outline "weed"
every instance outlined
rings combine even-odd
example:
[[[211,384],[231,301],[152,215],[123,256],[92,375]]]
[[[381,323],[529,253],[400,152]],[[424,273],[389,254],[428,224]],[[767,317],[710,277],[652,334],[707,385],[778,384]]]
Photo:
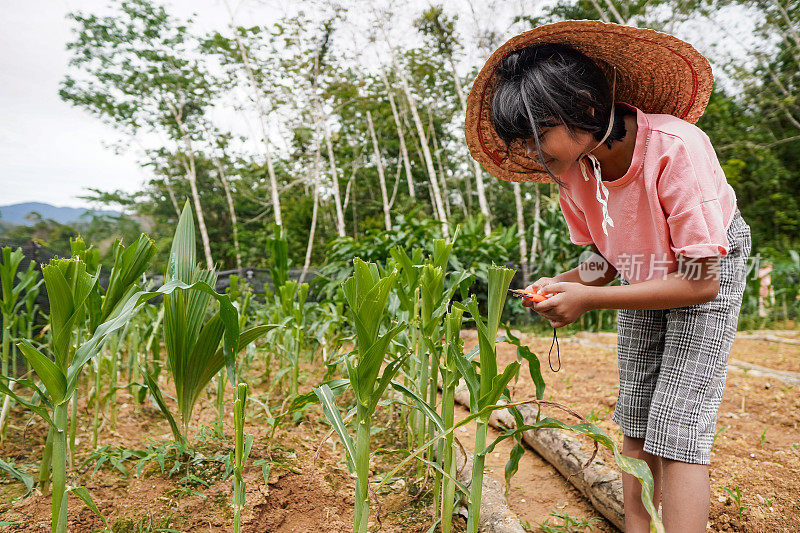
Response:
[[[560,513],[556,511],[551,511],[550,515],[562,521],[562,524],[549,524],[549,518],[539,525],[544,533],[583,533],[587,527],[590,531],[594,530],[594,524],[601,520],[595,517],[587,519],[572,517],[566,512]]]
[[[766,427],[760,437],[760,443],[759,445],[762,449],[766,441],[766,435],[768,427],[767,429]]]

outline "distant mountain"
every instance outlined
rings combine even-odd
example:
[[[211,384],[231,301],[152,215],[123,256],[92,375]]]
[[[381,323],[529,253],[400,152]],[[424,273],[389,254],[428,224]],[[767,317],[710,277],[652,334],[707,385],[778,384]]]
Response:
[[[26,217],[30,212],[37,212],[45,219],[51,219],[63,224],[69,224],[79,221],[81,217],[88,214],[84,220],[89,220],[92,214],[101,215],[118,216],[121,212],[109,210],[90,210],[85,208],[59,207],[44,203],[35,202],[22,203],[0,206],[0,221],[13,224],[22,225],[31,225],[31,221],[27,220]]]

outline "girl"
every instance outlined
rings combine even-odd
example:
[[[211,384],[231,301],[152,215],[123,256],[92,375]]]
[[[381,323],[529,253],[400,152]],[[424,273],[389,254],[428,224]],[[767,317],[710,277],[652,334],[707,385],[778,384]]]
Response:
[[[613,418],[624,434],[623,453],[647,461],[656,481],[655,506],[660,504],[667,532],[706,531],[710,494],[708,467],[717,414],[726,379],[727,360],[737,326],[751,244],[749,228],[738,211],[734,191],[727,182],[708,137],[694,125],[707,104],[713,82],[709,63],[687,43],[660,32],[593,21],[567,21],[543,26],[512,38],[491,56],[476,79],[468,99],[466,134],[471,153],[491,174],[506,181],[551,181],[558,184],[559,200],[574,244],[591,246],[596,254],[577,268],[550,278],[541,278],[528,288],[554,295],[540,303],[525,303],[557,328],[572,323],[585,311],[602,308],[617,309],[620,391]],[[626,532],[649,531],[650,519],[641,501],[640,486],[634,477],[623,473]],[[619,274],[621,286],[605,286]]]

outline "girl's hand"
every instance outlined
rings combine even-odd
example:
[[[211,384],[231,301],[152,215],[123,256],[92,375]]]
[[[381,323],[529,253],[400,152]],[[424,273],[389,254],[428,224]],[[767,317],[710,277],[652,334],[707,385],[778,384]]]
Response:
[[[555,279],[550,277],[542,277],[533,283],[527,286],[524,290],[528,292],[541,292],[541,289],[551,284],[555,283]],[[532,308],[534,305],[534,300],[527,298],[522,298],[522,302],[521,302],[524,307]]]
[[[557,282],[548,284],[539,291],[543,294],[552,294],[554,295],[539,303],[532,303],[533,310],[550,321],[552,327],[557,328],[565,326],[574,322],[584,313],[592,309],[591,301],[592,291],[596,288],[573,282]]]

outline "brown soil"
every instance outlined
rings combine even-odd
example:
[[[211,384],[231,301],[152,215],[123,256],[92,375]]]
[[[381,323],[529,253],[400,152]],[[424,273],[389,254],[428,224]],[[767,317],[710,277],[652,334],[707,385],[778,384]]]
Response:
[[[755,531],[786,532],[800,530],[800,448],[800,391],[776,380],[738,373],[729,373],[725,394],[720,409],[717,428],[721,433],[715,444],[710,468],[711,484],[711,531]],[[621,445],[621,433],[611,417],[618,393],[618,376],[614,334],[584,335],[596,342],[608,343],[608,349],[588,347],[569,342],[561,343],[562,370],[555,375],[549,368],[546,361],[550,340],[527,335],[522,337],[540,358],[547,387],[545,398],[563,403],[589,418]],[[511,387],[513,398],[518,400],[534,396],[534,388],[526,369],[521,372],[519,381]],[[522,505],[513,495],[510,501],[512,508],[523,519],[539,522],[545,517],[536,505]],[[749,351],[736,340],[734,353],[749,353],[753,363],[769,367],[769,354],[762,349]],[[504,343],[498,347],[498,367],[516,360],[516,348]],[[741,490],[741,503],[744,507],[740,520],[737,507],[722,487]],[[476,343],[474,332],[464,332],[465,344],[469,347]],[[609,464],[613,464],[612,454],[601,447],[601,453]],[[800,358],[800,347],[795,346],[794,358]],[[563,415],[555,411],[547,414],[563,419]]]
[[[739,373],[730,375],[717,427],[725,429],[716,443],[712,466],[712,531],[792,531],[800,529],[800,453],[793,445],[800,444],[800,391],[772,380]],[[268,456],[268,433],[263,410],[251,401],[245,432],[255,435],[253,449],[244,473],[247,484],[246,503],[242,518],[244,531],[296,532],[312,531],[351,532],[354,482],[343,460],[342,448],[335,436],[321,445],[330,428],[317,407],[307,412],[297,426],[287,420],[278,432]],[[86,486],[114,532],[145,531],[167,528],[180,531],[224,531],[232,529],[232,480],[223,480],[221,463],[208,459],[192,467],[191,473],[205,480],[209,486],[181,480],[186,466],[171,477],[161,474],[155,460],[149,463],[141,477],[125,476],[105,465],[94,473],[94,463],[76,469],[90,455],[91,407],[86,407],[82,398],[78,408],[88,415],[80,420],[75,468],[71,468],[70,484]],[[616,399],[618,385],[613,333],[588,336],[592,341],[609,343],[609,349],[588,348],[572,343],[561,344],[562,371],[554,375],[544,361],[551,341],[525,336],[542,361],[547,385],[546,397],[566,404],[589,417],[619,442],[621,437],[610,418]],[[597,518],[596,531],[614,530],[557,471],[531,451],[522,460],[508,495],[511,508],[537,532],[541,522],[561,523],[549,514],[553,511],[584,519]],[[432,525],[429,483],[420,488],[411,471],[379,494],[382,532],[424,532]],[[128,392],[118,392],[118,421],[114,432],[107,420],[101,428],[100,443],[138,450],[172,440],[167,422],[148,403],[136,410]],[[1,531],[49,531],[51,497],[37,493],[15,502],[22,493],[19,483],[2,476],[0,487],[0,522],[17,522]],[[0,455],[35,476],[46,432],[45,423],[15,408]],[[222,440],[206,428],[204,439],[199,439],[199,427],[211,428],[216,418],[213,387],[197,406],[190,433],[199,451],[209,458],[231,451],[233,427],[227,418]],[[394,413],[382,412],[374,426],[388,428],[373,436],[373,448],[405,448],[405,438]],[[76,496],[70,496],[68,531],[85,532],[103,530],[103,523]],[[747,353],[751,363],[778,368],[763,341],[736,341],[734,357]],[[510,443],[505,442],[487,458],[487,472],[501,481]],[[526,367],[511,390],[515,398],[526,398],[534,393]],[[742,490],[743,518],[721,487]],[[497,353],[501,367],[517,357],[512,345],[500,345]],[[397,456],[383,455],[373,461],[376,475],[397,462]],[[474,441],[473,426],[457,430],[457,437],[469,451]],[[788,365],[797,364],[800,347],[780,345]],[[284,464],[272,466],[265,486],[259,461],[266,458]],[[306,384],[320,381],[317,369],[305,368]],[[467,348],[475,343],[474,332],[464,331]],[[265,399],[264,386],[256,386],[253,395]],[[374,504],[371,508],[374,530],[379,529]],[[456,520],[456,528],[463,528],[463,520]],[[612,455],[601,450],[610,464]],[[134,472],[136,463],[125,463]],[[456,416],[467,416],[462,408]]]

